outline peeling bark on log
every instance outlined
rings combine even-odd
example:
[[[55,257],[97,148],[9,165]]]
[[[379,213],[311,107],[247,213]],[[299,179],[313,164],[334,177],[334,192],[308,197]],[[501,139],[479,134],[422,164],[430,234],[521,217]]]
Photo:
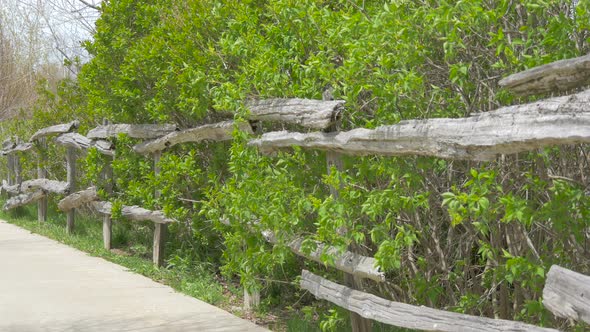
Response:
[[[60,181],[44,179],[42,179],[37,179],[24,181],[21,186],[21,191],[31,191],[35,190],[40,189],[46,192],[50,192],[58,194],[68,194],[70,189],[68,183]]]
[[[32,142],[42,137],[45,137],[51,135],[67,133],[73,131],[79,127],[79,121],[73,121],[69,123],[56,125],[45,128],[38,131],[31,137],[29,141]]]
[[[114,137],[120,134],[127,134],[130,138],[147,139],[154,139],[168,134],[177,130],[177,126],[172,124],[114,124],[110,125],[101,125],[89,131],[86,137],[93,139],[104,139]]]
[[[135,221],[151,221],[155,223],[162,224],[166,224],[175,222],[169,218],[164,215],[162,211],[153,211],[149,210],[136,206],[123,206],[121,210],[122,216],[130,220]],[[112,208],[112,204],[109,202],[98,201],[92,203],[93,206],[99,213],[104,214],[111,215]]]
[[[5,139],[2,143],[2,148],[3,150],[8,149],[10,149],[15,146],[15,143],[9,138],[7,139]]]
[[[590,84],[590,54],[582,57],[558,61],[537,67],[518,73],[509,76],[499,81],[499,85],[508,89],[518,95],[525,96],[550,92],[567,90],[584,86]]]
[[[303,238],[298,237],[290,241],[287,245],[293,253],[321,264],[325,264],[321,259],[323,253],[334,258],[334,268],[353,275],[360,278],[365,278],[380,282],[385,281],[385,274],[375,267],[376,263],[374,258],[361,255],[347,251],[341,253],[337,248],[329,246],[316,241],[316,250],[308,254],[303,253],[302,249]],[[261,232],[266,241],[273,244],[279,243],[274,232],[267,230]],[[223,220],[222,223],[229,226],[231,224],[229,220]]]
[[[5,211],[34,202],[39,200],[45,196],[45,194],[42,190],[38,190],[33,192],[28,193],[24,193],[10,198],[4,205],[3,210]]]
[[[543,303],[545,307],[557,316],[564,318],[572,319],[576,321],[583,321],[590,324],[590,276],[583,275],[569,270],[556,265],[553,265],[547,275],[546,283],[543,292]]]
[[[318,298],[326,300],[350,311],[356,312],[363,317],[398,327],[428,331],[463,332],[505,332],[509,331],[516,332],[530,331],[537,332],[557,332],[557,330],[538,327],[519,322],[474,316],[439,310],[421,306],[415,306],[403,303],[395,302],[380,298],[374,295],[354,290],[327,280],[304,269],[300,283],[301,288],[309,291]]]
[[[69,211],[72,209],[77,208],[85,204],[98,200],[99,198],[95,187],[91,187],[86,189],[72,194],[66,197],[59,201],[58,206],[59,209],[65,212]]]
[[[306,99],[296,99],[272,99],[253,101],[247,103],[251,113],[250,120],[256,120],[269,121],[300,125],[307,128],[318,129],[318,130],[327,128],[338,121],[344,108],[345,101],[341,100],[335,100],[329,101]]]
[[[2,181],[2,186],[0,189],[3,194],[4,192],[13,195],[17,195],[21,193],[20,187],[21,186],[17,184],[15,185],[11,185],[5,180]]]
[[[374,258],[365,256],[348,251],[340,252],[337,248],[326,245],[316,241],[316,250],[306,254],[301,250],[304,238],[296,238],[287,243],[287,245],[293,253],[324,265],[325,264],[321,258],[324,254],[334,259],[334,268],[360,278],[365,278],[380,282],[385,281],[385,275],[376,267],[376,262]],[[265,231],[261,233],[269,243],[277,244],[278,242],[273,232],[269,231]]]
[[[209,124],[185,130],[171,133],[167,135],[149,142],[142,143],[133,147],[134,151],[141,154],[145,154],[157,152],[181,143],[194,142],[200,142],[205,140],[216,141],[223,141],[232,139],[232,134],[234,127],[234,121],[227,121],[213,124]],[[252,130],[248,123],[239,123],[239,129],[247,132],[251,134]]]
[[[46,143],[46,139],[42,138],[38,140],[38,147],[39,147],[38,151],[37,170],[37,176],[39,179],[47,177],[47,171],[45,167],[47,155],[45,149],[47,145]],[[42,223],[47,221],[48,202],[47,198],[46,196],[37,201],[38,222]]]
[[[19,152],[25,152],[29,150],[33,147],[33,143],[18,143],[20,144],[15,144],[11,146],[0,151],[0,155],[7,156],[5,155],[13,154]]]
[[[304,238],[298,237],[288,242],[287,245],[293,253],[321,264],[325,264],[321,258],[323,253],[334,258],[334,268],[353,275],[356,277],[370,279],[379,282],[385,282],[385,274],[376,267],[376,262],[374,258],[360,255],[349,251],[341,253],[337,248],[326,245],[320,242],[316,242],[316,250],[308,254],[303,253],[302,249],[302,245]],[[272,244],[277,244],[279,243],[274,232],[267,230],[261,232],[266,241]],[[230,220],[223,220],[222,223],[229,226],[231,225]]]
[[[110,156],[114,156],[114,145],[110,142],[102,140],[92,140],[80,134],[76,133],[67,133],[63,134],[56,138],[56,143],[60,144],[67,147],[70,147],[82,150],[86,150],[92,147],[94,147],[102,154]]]
[[[491,112],[476,114],[466,118],[454,119],[434,119],[403,121],[396,125],[380,127],[374,130],[361,128],[339,133],[324,133],[318,132],[306,134],[282,131],[265,134],[259,139],[252,140],[249,144],[257,147],[264,153],[270,153],[295,146],[312,149],[335,151],[350,155],[383,155],[392,156],[419,155],[458,159],[485,161],[493,160],[499,154],[509,154],[539,149],[547,146],[586,143],[590,143],[590,89],[573,95],[553,98],[528,104],[505,107]]]

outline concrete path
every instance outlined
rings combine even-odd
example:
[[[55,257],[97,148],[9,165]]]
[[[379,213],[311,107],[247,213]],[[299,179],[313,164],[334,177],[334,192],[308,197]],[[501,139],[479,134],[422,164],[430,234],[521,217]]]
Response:
[[[4,222],[0,220],[0,331],[15,332],[60,332],[80,331],[84,332],[139,331],[167,331],[269,331],[211,305],[178,293],[169,287],[157,283],[145,277],[126,271],[123,267],[86,254],[72,248]]]

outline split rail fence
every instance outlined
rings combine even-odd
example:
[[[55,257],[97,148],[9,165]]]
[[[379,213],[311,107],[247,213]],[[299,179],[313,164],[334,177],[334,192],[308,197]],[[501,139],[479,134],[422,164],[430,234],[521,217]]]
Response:
[[[8,158],[9,177],[2,185],[2,191],[13,195],[4,206],[6,210],[34,202],[38,204],[39,221],[46,221],[48,193],[67,194],[57,206],[67,214],[67,231],[73,231],[75,210],[86,203],[103,215],[103,237],[105,249],[111,249],[112,203],[99,200],[95,187],[76,191],[75,168],[77,151],[94,147],[108,158],[114,158],[116,152],[109,139],[123,133],[144,141],[134,147],[134,152],[154,158],[154,173],[159,174],[158,162],[163,151],[177,144],[198,142],[231,140],[234,128],[253,134],[253,127],[260,136],[248,143],[266,154],[295,147],[326,151],[327,173],[333,168],[341,169],[341,155],[371,155],[394,156],[418,155],[454,159],[481,161],[493,160],[499,155],[530,151],[548,146],[590,143],[590,89],[566,96],[550,98],[527,104],[504,107],[497,110],[457,119],[434,119],[403,121],[398,124],[371,129],[356,129],[339,132],[339,124],[344,107],[344,100],[273,99],[249,102],[250,124],[227,121],[179,131],[175,125],[131,124],[104,124],[91,130],[84,136],[74,132],[78,126],[77,122],[52,126],[38,131],[26,142],[6,140],[0,153]],[[368,279],[380,283],[387,282],[384,273],[380,271],[373,257],[363,256],[351,248],[344,252],[319,242],[315,251],[307,253],[302,250],[303,237],[294,237],[287,245],[293,253],[324,265],[320,258],[327,253],[335,259],[331,267],[344,272],[346,285],[341,285],[304,270],[302,274],[300,286],[320,299],[324,299],[350,311],[353,331],[370,331],[372,320],[400,327],[430,331],[556,331],[519,322],[473,316],[390,301],[362,291],[362,279]],[[590,79],[590,56],[556,62],[513,75],[501,81],[501,85],[521,95],[573,89],[589,83]],[[549,271],[543,293],[543,305],[557,316],[590,323],[590,277],[554,265]],[[160,211],[151,211],[138,206],[122,206],[121,216],[134,221],[150,220],[154,225],[153,263],[161,267],[168,224],[175,222]],[[56,135],[55,143],[67,147],[68,182],[49,180],[43,166],[47,139]],[[38,151],[38,179],[22,180],[19,155],[32,150]],[[258,120],[298,125],[318,132],[305,133],[281,131],[262,134]],[[265,230],[262,235],[271,244],[278,243],[275,234]],[[107,162],[105,180],[112,183],[112,170]],[[330,188],[333,196],[338,198],[338,188]]]

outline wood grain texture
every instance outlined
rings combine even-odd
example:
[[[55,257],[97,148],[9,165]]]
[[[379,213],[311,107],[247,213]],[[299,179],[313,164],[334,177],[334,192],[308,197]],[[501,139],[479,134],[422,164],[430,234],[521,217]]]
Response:
[[[114,144],[110,142],[103,140],[92,140],[80,134],[76,133],[68,133],[60,135],[56,138],[55,142],[63,146],[75,148],[81,150],[86,150],[92,147],[94,147],[102,154],[110,156],[114,156]]]
[[[519,322],[474,316],[439,310],[421,306],[416,306],[387,300],[374,295],[354,290],[348,287],[337,284],[305,270],[303,270],[300,284],[301,288],[307,290],[319,299],[324,299],[350,311],[356,312],[363,317],[398,327],[428,331],[463,332],[522,332],[526,331],[539,332],[557,332],[557,330],[539,327]]]
[[[324,265],[325,263],[321,258],[327,256],[332,258],[334,263],[334,268],[345,272],[357,277],[370,279],[379,282],[385,281],[385,275],[376,266],[376,262],[374,258],[365,256],[348,251],[342,252],[334,247],[328,246],[320,242],[316,242],[316,249],[309,253],[304,253],[302,249],[304,238],[298,237],[285,244],[290,248],[293,253]],[[269,243],[277,244],[278,242],[274,233],[270,231],[265,231],[261,233]]]
[[[31,150],[34,144],[30,143],[26,142],[27,143],[18,143],[20,144],[13,143],[13,145],[7,147],[1,150],[0,151],[0,155],[5,156],[11,154],[13,154],[19,152],[25,152]]]
[[[164,265],[164,261],[165,245],[167,237],[168,231],[168,225],[163,223],[155,223],[154,227],[153,248],[153,262],[155,266],[160,267]]]
[[[60,124],[44,128],[38,131],[31,137],[29,141],[32,142],[40,138],[52,135],[67,133],[73,131],[79,127],[79,121],[74,121],[64,124]]]
[[[300,125],[307,128],[318,129],[318,130],[328,128],[339,119],[344,108],[344,100],[333,100],[329,101],[293,98],[295,99],[271,99],[252,101],[248,102],[246,106],[250,109],[250,119]]]
[[[89,131],[87,137],[91,139],[103,139],[115,137],[121,134],[125,134],[132,138],[145,139],[153,139],[164,136],[172,132],[177,130],[177,126],[173,124],[111,124],[109,125],[101,125]]]
[[[376,262],[374,258],[360,255],[348,251],[340,252],[336,247],[328,246],[320,242],[315,242],[316,249],[308,255],[302,251],[303,240],[306,240],[302,237],[296,237],[287,243],[292,252],[302,257],[312,260],[321,264],[326,264],[321,259],[323,253],[334,258],[334,268],[354,275],[358,277],[370,279],[380,282],[385,281],[385,274],[376,267]],[[260,232],[266,241],[272,244],[278,244],[279,242],[274,232],[268,230]],[[227,219],[221,220],[221,222],[226,225],[230,226],[231,222]]]
[[[570,59],[562,60],[537,67],[511,75],[499,81],[499,85],[508,89],[518,95],[525,96],[544,93],[562,91],[585,86],[590,83],[590,55]]]
[[[46,139],[42,138],[38,140],[38,145],[39,149],[38,149],[37,172],[37,178],[46,178],[48,173],[45,167],[47,160],[47,155],[45,150],[47,146]],[[46,221],[47,219],[48,205],[48,201],[46,196],[38,200],[37,205],[38,209],[38,222],[42,223]]]
[[[46,196],[42,190],[38,190],[33,192],[24,193],[14,196],[7,200],[3,207],[4,212],[5,211],[37,201]]]
[[[46,179],[42,178],[43,179],[36,179],[24,181],[21,186],[20,190],[23,192],[28,192],[40,189],[44,191],[59,194],[69,194],[70,188],[67,182]]]
[[[121,215],[126,218],[133,221],[151,221],[155,223],[166,224],[175,222],[174,220],[166,217],[163,212],[158,210],[156,211],[148,210],[141,207],[135,206],[123,206],[121,209]],[[112,205],[110,202],[96,201],[91,203],[98,213],[110,215],[112,214]]]
[[[76,192],[67,196],[58,202],[58,208],[62,211],[66,212],[72,209],[77,208],[85,204],[98,200],[99,198],[95,187],[90,187],[84,190]]]
[[[70,192],[74,192],[77,188],[76,177],[76,148],[69,145],[66,149],[67,171],[67,180]],[[73,233],[75,225],[75,209],[71,209],[66,212],[67,221],[66,219],[66,230],[68,234]]]
[[[232,139],[232,134],[234,127],[234,121],[227,121],[218,123],[203,125],[198,127],[170,133],[164,136],[151,141],[138,144],[133,148],[135,152],[142,154],[152,153],[165,150],[165,149],[181,143],[208,141],[223,141]],[[252,134],[252,129],[248,123],[241,123],[238,125],[240,130]]]
[[[393,156],[418,155],[457,159],[485,161],[494,160],[498,154],[509,154],[539,149],[547,146],[586,143],[590,143],[590,89],[573,95],[547,99],[532,103],[505,107],[491,112],[476,114],[467,118],[451,119],[432,119],[403,121],[396,125],[383,126],[373,130],[361,128],[339,133],[328,133],[316,132],[307,134],[282,131],[264,134],[261,138],[252,140],[249,144],[258,147],[262,153],[271,153],[294,146],[299,146],[305,148],[339,152],[350,155],[380,155]]]
[[[0,188],[0,193],[6,193],[12,195],[16,195],[21,194],[21,189],[20,185],[16,184],[11,184],[6,180],[2,180],[2,185]]]
[[[553,265],[547,275],[546,282],[543,292],[543,303],[545,307],[557,316],[574,320],[590,323],[590,276],[583,275],[556,265]]]

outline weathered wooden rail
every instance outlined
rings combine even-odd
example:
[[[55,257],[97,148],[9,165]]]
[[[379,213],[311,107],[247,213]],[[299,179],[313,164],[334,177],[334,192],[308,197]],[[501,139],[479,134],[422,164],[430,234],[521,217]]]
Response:
[[[358,314],[363,317],[403,328],[416,329],[427,331],[433,331],[454,332],[458,331],[473,332],[527,331],[538,332],[555,332],[555,329],[543,328],[519,322],[473,316],[451,312],[386,300],[371,294],[358,291],[338,284],[323,278],[308,271],[304,270],[301,277],[300,286],[318,298],[327,300],[341,307]]]
[[[585,86],[590,84],[590,55],[586,55],[581,57],[563,60],[537,67],[518,73],[509,76],[499,81],[499,85],[508,89],[518,95],[525,96],[551,92],[568,90]]]

